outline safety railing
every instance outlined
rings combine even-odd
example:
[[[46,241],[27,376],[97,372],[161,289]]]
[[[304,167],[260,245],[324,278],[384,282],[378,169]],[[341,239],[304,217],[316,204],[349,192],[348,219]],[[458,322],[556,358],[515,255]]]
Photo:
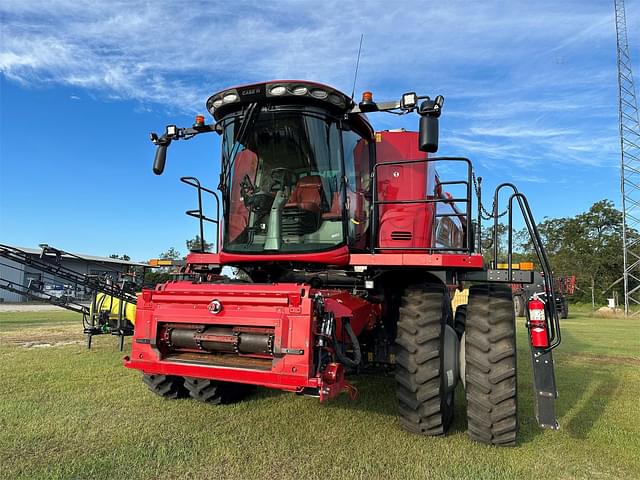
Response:
[[[379,163],[374,166],[373,185],[373,215],[371,229],[371,245],[373,245],[373,253],[382,251],[401,250],[428,253],[450,252],[469,253],[473,252],[472,223],[471,213],[472,209],[472,165],[469,159],[462,157],[434,157],[425,159]],[[464,218],[465,232],[463,247],[406,247],[402,246],[380,247],[378,239],[379,231],[379,206],[384,205],[420,205],[423,204],[436,204],[436,218],[451,217]],[[443,197],[437,192],[432,192],[434,198],[428,198],[405,200],[379,200],[378,195],[377,181],[379,168],[397,165],[403,166],[424,163],[435,163],[439,162],[458,162],[465,163],[467,168],[467,180],[438,182],[436,189],[448,185],[464,185],[467,196],[458,198],[454,197],[450,198]],[[457,204],[465,204],[464,213],[458,213],[454,207],[454,213],[437,213],[437,204],[449,204],[453,207]]]
[[[217,253],[219,248],[220,226],[220,199],[217,193],[205,187],[202,187],[198,179],[194,177],[181,177],[180,181],[197,189],[198,207],[199,208],[185,211],[186,215],[199,219],[199,224],[200,252],[204,254],[206,244],[204,234],[204,222],[208,222],[215,225],[216,231],[215,252]],[[203,207],[202,192],[208,193],[215,199],[216,205],[216,217],[214,218],[207,217],[203,212]]]
[[[493,268],[497,268],[499,247],[498,229],[499,217],[499,193],[504,188],[510,188],[513,192],[508,199],[507,252],[507,264],[508,280],[513,281],[512,259],[513,255],[513,204],[516,199],[521,212],[535,251],[542,269],[546,298],[545,304],[547,327],[549,334],[549,346],[545,351],[550,351],[558,346],[561,341],[560,323],[556,305],[555,284],[552,269],[525,194],[520,193],[512,183],[502,183],[496,187],[494,194],[493,209],[492,216],[494,220],[493,231]]]

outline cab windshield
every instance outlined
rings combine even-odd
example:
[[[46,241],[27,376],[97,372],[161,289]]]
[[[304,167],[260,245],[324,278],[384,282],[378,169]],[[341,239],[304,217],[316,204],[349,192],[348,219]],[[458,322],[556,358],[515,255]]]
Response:
[[[340,134],[335,119],[328,117],[323,110],[310,107],[281,107],[274,109],[263,108],[242,116],[238,114],[223,119],[223,188],[225,211],[224,250],[228,252],[269,254],[328,250],[345,242],[342,213],[343,194]]]

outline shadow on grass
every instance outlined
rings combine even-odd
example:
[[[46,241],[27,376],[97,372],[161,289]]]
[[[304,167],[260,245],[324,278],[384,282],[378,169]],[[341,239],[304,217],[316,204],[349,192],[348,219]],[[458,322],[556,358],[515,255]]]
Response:
[[[625,365],[625,357],[619,357],[604,355],[591,355],[583,353],[589,351],[593,345],[577,337],[565,328],[563,332],[563,341],[568,350],[563,352],[561,344],[555,361],[558,380],[559,397],[558,402],[561,421],[561,428],[565,429],[572,438],[585,439],[605,411],[610,402],[616,398],[620,387],[620,381],[617,370],[621,365]],[[566,423],[562,424],[564,418]]]
[[[586,437],[604,413],[609,403],[614,399],[619,388],[619,381],[612,370],[613,366],[605,360],[582,361],[581,348],[589,346],[566,331],[564,335],[567,344],[572,350],[555,355],[557,389],[560,394],[556,403],[557,415],[561,428],[574,438],[582,439]],[[327,404],[329,408],[366,411],[390,417],[397,417],[397,406],[395,396],[395,381],[392,373],[351,376],[349,379],[359,391],[359,398],[355,401],[350,401],[345,394]],[[518,443],[522,445],[534,441],[542,432],[535,419],[531,361],[528,346],[521,335],[518,350],[518,392],[520,427]],[[454,420],[448,433],[453,434],[463,432],[467,429],[465,393],[460,382],[455,393]]]
[[[619,386],[619,381],[616,377],[601,378],[591,382],[591,393],[587,395],[580,400],[581,404],[577,411],[573,413],[571,418],[567,423],[565,427],[571,437],[579,439],[585,439],[596,423],[605,411],[610,399],[616,396]]]

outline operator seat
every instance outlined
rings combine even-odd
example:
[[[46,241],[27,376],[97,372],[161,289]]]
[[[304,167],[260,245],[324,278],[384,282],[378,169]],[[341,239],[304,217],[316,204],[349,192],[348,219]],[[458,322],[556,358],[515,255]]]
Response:
[[[320,227],[321,219],[322,187],[322,177],[319,175],[308,175],[299,179],[282,211],[282,233],[292,235],[303,235],[315,232]]]
[[[289,199],[284,208],[296,208],[303,210],[319,213],[321,209],[321,202],[322,178],[318,175],[311,175],[300,178],[295,186]]]

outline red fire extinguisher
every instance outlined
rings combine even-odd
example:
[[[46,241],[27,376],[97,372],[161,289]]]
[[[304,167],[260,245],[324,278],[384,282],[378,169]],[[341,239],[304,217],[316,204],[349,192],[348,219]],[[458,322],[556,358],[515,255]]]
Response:
[[[529,329],[531,340],[532,347],[543,348],[547,348],[549,345],[548,335],[546,325],[545,304],[536,295],[528,302],[529,316]]]

